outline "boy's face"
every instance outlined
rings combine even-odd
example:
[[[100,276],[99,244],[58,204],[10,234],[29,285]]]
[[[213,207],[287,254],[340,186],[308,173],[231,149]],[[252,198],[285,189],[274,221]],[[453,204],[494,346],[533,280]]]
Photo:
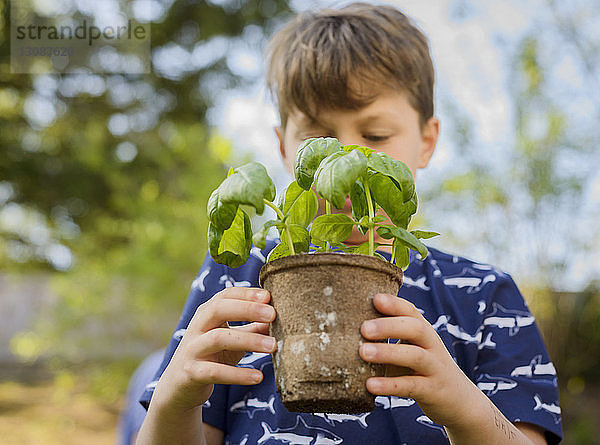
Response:
[[[439,131],[439,121],[435,118],[430,118],[422,128],[418,113],[409,103],[404,94],[393,91],[379,95],[373,102],[358,110],[344,109],[326,109],[319,111],[314,120],[296,110],[289,114],[285,129],[277,128],[276,132],[280,142],[280,149],[283,161],[288,171],[292,173],[297,148],[303,140],[312,137],[335,137],[344,145],[354,144],[366,146],[390,156],[405,163],[415,175],[417,169],[426,167],[434,151]],[[363,241],[364,236],[355,229],[348,243],[358,243]],[[340,212],[351,214],[349,203]]]

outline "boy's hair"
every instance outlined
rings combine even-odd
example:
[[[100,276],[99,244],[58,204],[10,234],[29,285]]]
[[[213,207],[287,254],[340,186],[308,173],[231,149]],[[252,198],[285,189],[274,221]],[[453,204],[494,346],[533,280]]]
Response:
[[[357,109],[367,105],[388,88],[405,93],[410,104],[418,112],[421,125],[425,124],[433,114],[433,95],[434,71],[427,39],[408,17],[398,10],[391,6],[354,3],[338,10],[327,9],[316,12],[303,12],[272,37],[269,49],[269,66],[267,76],[267,85],[277,101],[282,127],[286,126],[289,113],[296,109],[313,119],[319,107]]]

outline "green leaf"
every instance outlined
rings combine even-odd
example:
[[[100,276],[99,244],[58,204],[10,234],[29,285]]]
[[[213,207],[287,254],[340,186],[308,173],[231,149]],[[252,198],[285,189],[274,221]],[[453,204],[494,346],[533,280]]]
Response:
[[[369,255],[369,242],[367,241],[358,246],[353,252],[354,253],[360,254]],[[382,244],[377,243],[374,243],[375,249],[376,249]]]
[[[410,249],[404,245],[395,238],[393,243],[394,257],[394,263],[404,271],[408,268],[410,261]]]
[[[264,166],[257,162],[251,162],[234,170],[234,173],[227,177],[219,187],[219,194],[220,198],[224,203],[239,204],[246,204],[255,207],[258,214],[262,214],[264,210],[264,200],[273,201],[276,193],[275,187]]]
[[[238,209],[235,217],[230,227],[223,231],[210,222],[208,229],[208,239],[209,251],[215,262],[226,265],[233,268],[239,267],[246,263],[249,257],[252,244],[252,233],[250,219],[248,215],[242,210]]]
[[[254,245],[263,250],[266,246],[266,238],[268,234],[270,228],[274,226],[283,225],[279,220],[269,220],[264,223],[262,227],[258,232],[253,235],[252,240]]]
[[[415,193],[415,187],[413,175],[408,166],[402,162],[393,158],[385,153],[379,152],[374,152],[368,159],[368,168],[376,172],[380,173],[389,177],[402,192],[402,202],[406,202],[410,200]]]
[[[311,189],[305,190],[299,186],[297,182],[293,181],[288,187],[285,194],[282,211],[286,216],[287,214],[286,222],[290,224],[296,224],[307,227],[317,215],[318,207],[318,202],[316,194]]]
[[[346,197],[349,193],[352,186],[366,171],[367,163],[367,159],[363,153],[357,150],[349,152],[341,151],[333,153],[323,160],[319,166],[315,174],[315,189],[318,194],[333,204],[336,208],[340,209],[344,207]]]
[[[365,191],[361,182],[357,181],[358,182],[353,183],[350,189],[349,196],[351,201],[352,207],[352,214],[354,218],[358,221],[365,216],[368,216],[368,206]]]
[[[267,262],[280,258],[291,255],[291,253],[286,242],[282,242],[276,246],[272,249],[268,255],[267,260]]]
[[[303,252],[308,252],[310,244],[310,235],[307,229],[299,225],[293,224],[288,226],[296,254]],[[268,261],[291,255],[291,253],[287,241],[287,236],[281,227],[280,232],[281,243],[276,246],[269,254],[267,260]]]
[[[317,217],[314,221],[311,228],[311,235],[314,239],[324,241],[331,243],[342,242],[346,240],[350,235],[355,222],[349,217],[343,214],[325,214]]]
[[[381,225],[376,230],[380,236],[385,239],[395,238],[394,242],[398,242],[413,250],[415,250],[419,252],[424,259],[428,253],[426,246],[410,232],[403,228],[390,225]]]
[[[322,160],[333,153],[341,150],[342,146],[336,138],[311,138],[304,141],[298,148],[295,159],[294,170],[295,177],[299,185],[305,190],[309,190],[313,182],[315,173]]]
[[[405,228],[407,227],[411,217],[416,211],[416,194],[407,202],[403,202],[402,194],[390,177],[379,173],[375,173],[370,176],[368,181],[371,194],[378,205],[382,207],[393,223],[398,226]]]
[[[374,222],[372,223],[378,223],[386,221],[388,219],[385,216],[381,215],[375,215],[372,221]]]
[[[414,230],[414,231],[409,232],[412,233],[416,238],[423,239],[429,239],[440,235],[439,233],[431,231]]]
[[[346,145],[342,147],[344,151],[349,152],[353,150],[357,150],[363,153],[367,158],[371,156],[371,154],[375,152],[376,151],[368,147],[357,145]]]
[[[220,187],[219,187],[213,191],[208,200],[207,207],[207,213],[209,221],[218,229],[223,230],[229,228],[235,218],[238,207],[238,205],[233,203],[226,203],[222,201]]]
[[[291,236],[294,247],[296,253],[304,252],[308,252],[310,244],[311,237],[308,230],[304,227],[300,225],[296,224],[291,224],[287,226],[290,231]]]

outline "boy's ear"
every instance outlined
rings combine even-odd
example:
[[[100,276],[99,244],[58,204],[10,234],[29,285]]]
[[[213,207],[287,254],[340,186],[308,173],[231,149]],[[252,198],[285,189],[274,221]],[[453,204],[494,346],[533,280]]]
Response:
[[[279,148],[282,159],[285,163],[286,157],[284,143],[284,130],[280,127],[282,126],[276,126],[278,127],[274,127],[275,132],[277,136],[279,143]]]
[[[424,126],[422,133],[422,143],[419,161],[418,168],[425,168],[428,164],[435,150],[439,134],[439,118],[431,117]]]

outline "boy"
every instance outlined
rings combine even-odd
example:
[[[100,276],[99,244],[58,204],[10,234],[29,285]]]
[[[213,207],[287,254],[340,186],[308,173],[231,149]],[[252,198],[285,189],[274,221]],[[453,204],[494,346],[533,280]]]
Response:
[[[147,416],[138,438],[140,444],[178,443],[239,444],[263,443],[350,444],[374,443],[537,444],[559,442],[561,433],[556,377],[533,319],[511,278],[495,269],[431,249],[427,260],[413,255],[399,295],[374,295],[373,304],[385,317],[365,322],[360,328],[366,340],[358,352],[365,361],[412,368],[412,375],[369,378],[366,389],[377,396],[375,411],[354,416],[286,412],[275,390],[271,357],[277,342],[268,335],[268,325],[276,316],[267,292],[257,288],[257,277],[267,252],[275,246],[272,241],[263,252],[256,249],[246,265],[233,270],[207,259],[195,283],[159,373],[161,379],[150,384],[141,401],[147,404],[155,387]],[[433,115],[433,67],[426,38],[401,12],[391,7],[354,4],[339,10],[301,14],[274,37],[271,49],[268,82],[277,99],[282,124],[277,130],[283,162],[291,169],[298,144],[307,137],[336,136],[342,144],[367,145],[405,162],[414,173],[428,164],[437,142],[439,122]],[[376,341],[395,337],[407,341],[393,345]],[[355,231],[348,242],[361,243],[362,235]],[[228,322],[250,322],[231,328]]]

